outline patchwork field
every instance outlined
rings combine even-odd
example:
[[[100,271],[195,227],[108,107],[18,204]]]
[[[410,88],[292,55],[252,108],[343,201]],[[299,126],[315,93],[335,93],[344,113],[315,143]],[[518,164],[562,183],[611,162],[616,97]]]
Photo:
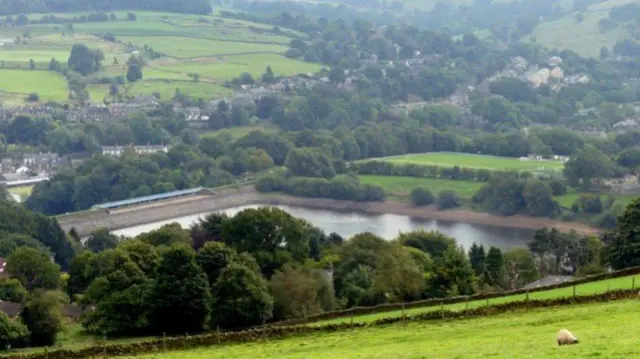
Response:
[[[0,91],[6,92],[1,101],[6,104],[20,104],[29,93],[37,92],[43,100],[67,102],[66,80],[56,73],[45,71],[33,71],[27,74],[32,59],[37,70],[48,70],[50,59],[55,58],[65,67],[73,44],[84,44],[93,49],[100,49],[105,57],[100,71],[87,77],[87,89],[91,101],[101,101],[108,96],[109,86],[99,83],[98,79],[125,75],[127,70],[126,62],[135,50],[148,59],[143,71],[143,80],[134,84],[119,85],[119,93],[131,96],[142,94],[160,93],[163,98],[171,97],[177,88],[193,97],[206,99],[230,94],[230,90],[222,86],[225,82],[246,72],[258,78],[269,65],[276,75],[289,75],[319,71],[321,66],[287,58],[282,55],[288,48],[288,44],[295,38],[304,38],[304,34],[288,29],[278,29],[262,24],[226,19],[216,16],[207,16],[146,12],[135,12],[137,21],[127,21],[126,12],[115,12],[116,20],[100,22],[75,22],[71,28],[65,24],[33,24],[11,27],[0,26],[0,67],[7,70],[0,80]],[[106,33],[116,36],[116,42],[105,41],[100,36]],[[86,13],[56,14],[56,16],[69,19]],[[150,59],[148,49],[161,54],[160,58]],[[43,14],[28,14],[29,19],[40,19]],[[27,81],[13,81],[18,77],[26,77]],[[193,74],[198,74],[200,81],[193,81]],[[59,79],[66,82],[61,88]],[[12,41],[17,37],[21,37],[21,41]]]
[[[125,358],[156,359],[253,358],[381,358],[463,358],[467,359],[502,358],[548,359],[561,358],[636,358],[640,353],[635,336],[628,334],[640,331],[640,323],[631,319],[637,314],[638,300],[625,301],[513,312],[492,317],[440,322],[415,322],[342,331],[333,333],[298,336],[281,340],[263,341],[165,353],[157,353]],[[558,347],[554,336],[560,328],[568,328],[581,340],[579,345]]]
[[[523,160],[513,158],[489,156],[459,153],[428,153],[424,154],[415,154],[389,157],[378,159],[396,163],[411,163],[428,165],[449,166],[455,166],[473,168],[482,168],[494,170],[526,170],[530,171],[543,170],[561,170],[563,167],[563,163],[559,161],[545,161]]]

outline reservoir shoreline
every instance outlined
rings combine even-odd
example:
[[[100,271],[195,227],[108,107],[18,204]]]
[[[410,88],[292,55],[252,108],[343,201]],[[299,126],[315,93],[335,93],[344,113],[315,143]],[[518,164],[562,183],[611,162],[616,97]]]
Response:
[[[341,212],[359,212],[372,215],[391,214],[423,219],[429,219],[517,229],[537,229],[547,227],[565,231],[574,230],[583,234],[600,234],[603,230],[580,223],[558,221],[553,219],[518,215],[506,217],[460,209],[454,210],[439,211],[434,206],[416,207],[406,203],[392,201],[378,202],[360,202],[315,198],[307,198],[258,193],[252,186],[214,190],[215,194],[194,196],[155,202],[110,210],[93,210],[58,216],[57,219],[63,230],[69,231],[73,226],[81,237],[87,236],[95,229],[106,228],[112,231],[202,213],[213,212],[246,205],[280,205]]]

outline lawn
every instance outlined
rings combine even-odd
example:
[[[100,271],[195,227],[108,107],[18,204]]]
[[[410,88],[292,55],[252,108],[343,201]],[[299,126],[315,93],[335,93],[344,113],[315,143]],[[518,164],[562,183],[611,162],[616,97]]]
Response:
[[[321,65],[294,60],[275,54],[257,54],[249,56],[247,55],[237,56],[227,56],[222,58],[200,59],[200,61],[195,61],[176,63],[166,62],[166,64],[158,69],[178,73],[197,73],[202,77],[222,81],[229,80],[240,75],[242,73],[247,72],[255,77],[259,77],[265,70],[267,66],[271,66],[273,72],[277,75],[293,75],[299,73],[315,72],[321,69]]]
[[[438,322],[417,322],[348,330],[333,333],[302,335],[280,340],[272,340],[172,352],[147,354],[123,359],[152,359],[276,358],[280,359],[307,358],[358,358],[377,359],[400,358],[412,359],[425,358],[455,358],[474,359],[497,358],[537,359],[584,358],[592,357],[605,358],[636,358],[640,356],[636,334],[640,329],[640,322],[636,320],[638,304],[637,300],[624,301],[512,312],[490,317]],[[568,328],[581,340],[579,345],[558,347],[554,337],[560,328]]]
[[[178,58],[185,58],[202,57],[235,54],[269,52],[283,52],[287,50],[287,46],[274,44],[247,43],[243,42],[219,41],[200,38],[196,38],[172,36],[119,36],[118,40],[128,43],[129,42],[140,47],[146,45],[153,48],[154,51],[170,56]]]
[[[540,170],[561,170],[563,167],[563,163],[559,161],[546,161],[522,160],[515,158],[500,157],[458,153],[442,153],[437,153],[415,154],[389,157],[377,159],[378,160],[384,160],[395,163],[411,163],[428,165],[451,166],[455,166],[473,168],[484,168],[494,170],[527,170],[531,171]]]
[[[591,295],[606,292],[607,290],[628,289],[640,287],[640,275],[635,275],[582,284],[576,286],[576,295]],[[573,296],[573,287],[566,287],[557,289],[530,293],[528,299],[551,299]],[[519,294],[486,300],[470,301],[468,305],[469,308],[479,307],[485,305],[498,304],[526,300],[526,294]],[[371,322],[383,318],[401,316],[402,310],[396,310],[394,311],[384,312],[357,316],[353,318],[353,322]],[[440,310],[440,306],[425,307],[409,309],[404,312],[409,315],[419,314],[436,310]],[[322,325],[332,323],[351,322],[351,316],[312,323],[311,325]],[[468,307],[467,303],[458,303],[456,304],[444,305],[444,308],[450,310],[462,310]]]
[[[425,186],[430,188],[433,193],[437,193],[445,189],[451,189],[461,196],[470,198],[485,184],[480,182],[460,181],[455,180],[437,179],[413,177],[387,176],[365,175],[357,176],[363,184],[374,184],[382,186],[386,192],[395,193],[402,193],[406,194],[410,193],[412,189],[418,186]]]
[[[68,92],[68,86],[64,77],[58,73],[46,71],[14,70],[0,69],[0,91],[23,94],[26,96],[31,93],[38,93],[41,100],[63,101],[67,100]]]
[[[254,131],[261,131],[267,133],[277,133],[281,131],[278,126],[274,124],[268,123],[263,123],[259,125],[245,126],[226,128],[201,134],[201,137],[215,137],[224,132],[230,133],[234,139],[240,138]]]

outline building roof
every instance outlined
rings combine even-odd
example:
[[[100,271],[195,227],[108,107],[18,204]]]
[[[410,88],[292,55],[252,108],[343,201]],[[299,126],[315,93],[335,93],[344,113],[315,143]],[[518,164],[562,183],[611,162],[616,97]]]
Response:
[[[195,194],[205,189],[202,187],[197,187],[197,188],[175,191],[151,195],[147,196],[137,197],[125,200],[118,201],[99,204],[92,207],[94,209],[104,209],[115,208],[141,203],[156,201],[169,198],[188,195]]]
[[[570,281],[575,278],[571,276],[550,275],[528,284],[523,287],[525,289],[531,289],[539,287],[549,286]]]

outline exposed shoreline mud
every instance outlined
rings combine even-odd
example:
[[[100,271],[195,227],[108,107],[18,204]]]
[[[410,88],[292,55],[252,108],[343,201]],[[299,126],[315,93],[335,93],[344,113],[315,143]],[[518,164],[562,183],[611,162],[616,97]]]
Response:
[[[576,222],[564,222],[551,219],[519,215],[506,217],[460,209],[456,210],[439,211],[434,206],[416,207],[406,203],[392,201],[378,202],[358,202],[327,199],[293,197],[284,195],[260,194],[251,186],[235,188],[229,188],[219,191],[214,195],[201,195],[161,201],[108,211],[104,210],[95,210],[60,216],[57,220],[66,232],[74,226],[80,236],[86,236],[99,227],[114,230],[166,220],[200,213],[217,211],[229,208],[247,205],[285,205],[337,211],[358,211],[370,214],[390,214],[403,215],[418,218],[429,219],[513,228],[532,229],[547,227],[565,231],[573,230],[585,234],[599,234],[603,230]]]

